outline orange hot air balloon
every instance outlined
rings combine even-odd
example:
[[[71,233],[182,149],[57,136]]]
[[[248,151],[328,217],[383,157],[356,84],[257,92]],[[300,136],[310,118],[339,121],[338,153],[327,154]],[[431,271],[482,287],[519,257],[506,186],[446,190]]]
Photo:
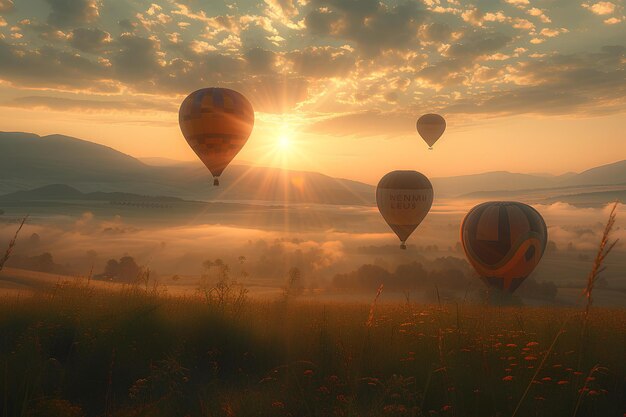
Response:
[[[433,188],[427,177],[417,171],[394,171],[385,175],[380,181],[377,187],[376,194],[377,205],[382,216],[401,241],[401,249],[406,249],[406,240],[418,226],[429,212],[433,201]]]
[[[437,114],[425,114],[419,118],[416,124],[417,131],[423,139],[428,145],[430,150],[431,150],[436,141],[442,136],[446,128],[446,123],[444,118]]]
[[[233,90],[222,88],[204,88],[196,91],[187,96],[181,105],[179,112],[179,122],[182,133],[189,144],[214,177],[214,185],[219,185],[219,178],[224,170],[245,144],[252,130],[254,123],[254,110],[249,101],[241,94]]]
[[[464,219],[461,228],[461,239],[464,250],[468,259],[487,285],[510,293],[514,292],[538,264],[545,250],[548,238],[546,225],[541,215],[533,208],[525,204],[517,202],[486,202],[479,205],[470,210]]]

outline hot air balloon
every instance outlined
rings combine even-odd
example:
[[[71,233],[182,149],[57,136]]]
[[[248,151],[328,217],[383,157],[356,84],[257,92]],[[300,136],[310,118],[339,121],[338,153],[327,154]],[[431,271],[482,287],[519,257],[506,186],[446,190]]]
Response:
[[[377,185],[376,198],[379,210],[385,220],[401,241],[401,248],[406,250],[406,240],[418,226],[428,213],[432,205],[433,197],[432,185],[426,176],[416,171],[392,171],[384,176]]]
[[[179,112],[179,122],[182,133],[191,147],[214,177],[214,185],[219,185],[219,177],[224,170],[245,144],[252,130],[254,123],[254,111],[251,104],[241,93],[225,88],[204,88],[191,93],[182,103]]]
[[[416,124],[417,131],[428,145],[430,150],[431,150],[436,141],[442,136],[446,128],[446,123],[444,118],[437,114],[425,114],[419,118]]]
[[[542,216],[533,208],[525,204],[517,202],[487,202],[478,205],[469,211],[465,217],[461,226],[461,240],[467,258],[488,286],[502,290],[510,293],[514,292],[538,264],[545,250],[547,241],[547,228]]]

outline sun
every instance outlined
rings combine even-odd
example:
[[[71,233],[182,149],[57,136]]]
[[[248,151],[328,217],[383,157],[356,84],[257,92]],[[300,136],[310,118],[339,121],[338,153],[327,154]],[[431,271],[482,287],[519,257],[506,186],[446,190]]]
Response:
[[[284,152],[288,151],[291,145],[291,138],[287,134],[283,134],[278,137],[277,147],[283,152]]]

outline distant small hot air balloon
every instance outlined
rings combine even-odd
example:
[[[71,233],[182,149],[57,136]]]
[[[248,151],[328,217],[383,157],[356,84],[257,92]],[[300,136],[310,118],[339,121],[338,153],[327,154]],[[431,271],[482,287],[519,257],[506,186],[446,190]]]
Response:
[[[204,88],[191,93],[182,103],[179,112],[179,124],[183,134],[190,146],[214,176],[214,185],[219,185],[219,176],[245,144],[252,130],[254,123],[254,111],[251,104],[241,93],[225,88]]]
[[[433,200],[433,188],[427,177],[416,171],[392,171],[384,176],[377,185],[376,198],[379,210],[385,220],[401,241],[401,248],[406,250],[406,241],[426,216],[431,208]]]
[[[464,250],[468,259],[487,285],[510,293],[514,292],[538,264],[545,250],[547,241],[547,227],[541,215],[533,208],[525,204],[517,202],[487,202],[478,205],[469,211],[465,217],[461,226],[461,239]]]
[[[417,130],[421,136],[428,145],[431,150],[436,141],[442,136],[446,128],[446,122],[444,118],[437,114],[425,114],[419,118],[416,124]]]

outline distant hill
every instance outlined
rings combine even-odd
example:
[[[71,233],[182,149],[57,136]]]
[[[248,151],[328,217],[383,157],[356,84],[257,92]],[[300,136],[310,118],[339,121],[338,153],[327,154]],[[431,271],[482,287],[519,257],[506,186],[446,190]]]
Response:
[[[614,163],[593,168],[572,176],[568,176],[561,181],[559,185],[566,185],[570,186],[574,185],[578,186],[585,185],[609,185],[622,184],[626,185],[626,160],[622,160]]]
[[[609,202],[618,201],[622,203],[626,203],[626,190],[616,190],[614,191],[605,191],[585,193],[561,195],[545,199],[543,202],[547,203],[562,202],[570,204],[579,207],[599,207],[604,205]]]
[[[486,191],[490,191],[507,190],[507,191],[528,189],[545,188],[557,182],[555,177],[526,174],[512,173],[504,171],[497,171],[478,174],[439,178],[433,178],[431,182],[436,190],[436,195],[444,197],[455,197],[471,193]]]
[[[574,173],[568,173],[557,176],[537,174],[521,174],[502,171],[453,177],[433,178],[432,182],[437,194],[442,197],[485,198],[490,197],[494,198],[511,197],[530,192],[536,194],[540,193],[552,195],[556,192],[562,193],[571,188],[585,188],[589,190],[595,187],[614,186],[626,186],[626,160],[593,168],[578,174]]]
[[[157,159],[159,166],[149,165],[111,148],[79,139],[59,135],[39,136],[34,134],[15,132],[0,132],[0,194],[36,188],[52,184],[64,184],[86,193],[98,191],[173,196],[186,199],[211,201],[220,200],[256,200],[286,202],[334,204],[372,204],[374,200],[374,187],[355,181],[333,178],[319,173],[237,165],[228,166],[220,187],[213,187],[211,175],[202,164],[180,163],[169,164]]]
[[[256,201],[368,205],[375,204],[375,187],[361,182],[330,177],[320,173],[232,164],[227,169],[219,187],[213,187],[210,173],[199,163],[181,162],[160,158],[146,158],[143,162],[109,147],[62,135],[39,136],[34,134],[15,132],[0,132],[0,194],[36,188],[52,184],[64,184],[86,193],[95,192],[121,192],[142,195],[164,195],[193,200],[218,201]],[[601,187],[623,185],[626,189],[626,160],[586,170],[580,174],[570,173],[558,176],[543,174],[522,174],[502,171],[432,179],[436,197],[491,198],[514,198],[528,195],[538,200],[564,195],[606,191]]]
[[[116,192],[96,192],[84,193],[72,187],[62,184],[52,184],[30,190],[18,191],[3,195],[0,195],[0,201],[67,201],[78,200],[101,201],[125,201],[134,202],[138,201],[145,202],[180,202],[185,201],[177,197],[154,196],[147,196],[130,193]]]

